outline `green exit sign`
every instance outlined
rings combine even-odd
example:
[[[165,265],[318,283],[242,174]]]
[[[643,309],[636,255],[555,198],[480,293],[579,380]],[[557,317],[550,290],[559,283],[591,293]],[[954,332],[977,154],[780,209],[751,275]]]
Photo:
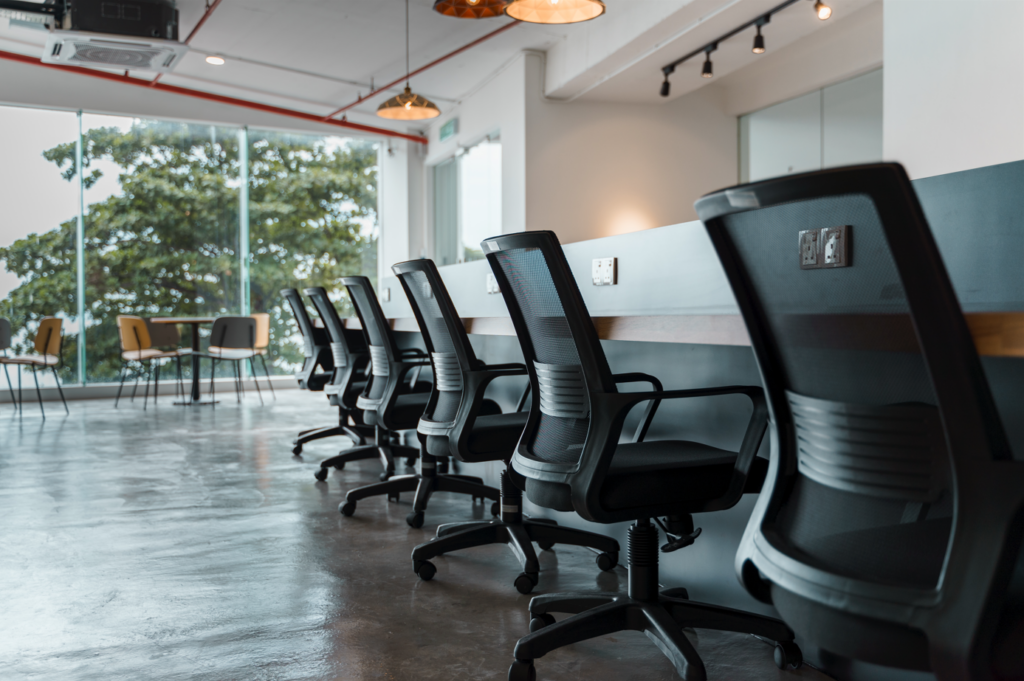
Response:
[[[452,118],[441,126],[439,136],[441,142],[445,141],[458,133],[458,118]]]

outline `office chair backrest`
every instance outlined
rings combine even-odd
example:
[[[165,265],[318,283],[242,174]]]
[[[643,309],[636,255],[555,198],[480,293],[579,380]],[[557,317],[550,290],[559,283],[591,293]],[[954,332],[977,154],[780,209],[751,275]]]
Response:
[[[367,277],[358,276],[341,278],[341,282],[348,290],[363,329],[371,360],[371,379],[362,397],[369,401],[383,402],[388,396],[388,386],[394,383],[391,368],[400,358],[399,350],[393,336],[388,322],[378,301],[371,282]]]
[[[465,373],[478,369],[481,364],[474,352],[462,323],[434,262],[425,258],[396,264],[391,268],[397,276],[409,300],[429,354],[434,375],[434,394],[424,414],[424,418],[439,423],[449,423],[455,420],[463,397]]]
[[[256,333],[256,321],[251,317],[231,316],[217,317],[214,322],[210,339],[210,346],[228,349],[255,349]]]
[[[364,369],[369,357],[363,333],[346,329],[335,307],[329,298],[326,290],[322,287],[306,288],[304,293],[310,298],[323,322],[330,340],[330,345],[335,371],[332,383],[338,386],[343,386],[342,399],[358,373]]]
[[[522,347],[535,397],[530,418],[519,447],[520,453],[548,464],[561,465],[567,473],[577,468],[591,424],[590,394],[595,392],[616,393],[616,388],[594,326],[556,236],[552,232],[534,231],[490,238],[481,243],[498,281]]]
[[[138,316],[120,315],[117,318],[117,323],[122,351],[127,352],[136,352],[149,349],[153,347],[148,327],[144,319]],[[37,333],[37,350],[39,346],[39,337]]]
[[[156,323],[149,318],[143,318],[149,335],[151,347],[164,348],[177,348],[180,342],[180,334],[176,324]]]
[[[281,294],[284,296],[290,307],[301,334],[303,341],[305,357],[310,358],[316,356],[315,345],[315,340],[316,336],[313,324],[303,303],[298,291],[292,288],[282,289]]]
[[[260,350],[268,348],[270,344],[270,315],[267,313],[254,313],[250,315],[254,320],[256,324],[256,329],[255,348]]]
[[[1005,586],[1007,568],[998,557],[1011,535],[1009,522],[1019,523],[1021,493],[1000,499],[978,487],[977,474],[995,461],[1010,459],[1009,447],[967,326],[913,188],[900,165],[880,164],[787,177],[715,192],[696,204],[731,284],[746,323],[765,386],[772,417],[777,454],[737,557],[737,567],[750,593],[774,603],[797,633],[832,651],[884,664],[928,668],[928,646],[920,632],[941,649],[945,644],[934,614],[959,608],[970,613],[958,631],[966,635],[988,598]],[[805,603],[824,604],[851,617],[836,624],[806,621]],[[890,625],[907,635],[899,651],[887,651],[871,634],[896,640]],[[847,266],[806,269],[802,265],[830,264],[826,257]],[[981,506],[999,508],[996,521]]]
[[[11,347],[12,337],[12,329],[9,320],[5,318],[0,318],[0,351],[5,351]]]

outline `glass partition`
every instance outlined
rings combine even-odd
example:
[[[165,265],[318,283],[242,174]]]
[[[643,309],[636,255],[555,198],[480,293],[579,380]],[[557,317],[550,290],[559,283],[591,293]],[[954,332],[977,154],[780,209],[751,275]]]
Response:
[[[6,214],[0,224],[0,316],[9,318],[15,334],[13,352],[29,352],[38,320],[51,314],[63,318],[65,338],[61,381],[116,382],[121,368],[121,351],[116,324],[117,315],[207,317],[269,312],[272,320],[269,365],[272,373],[290,374],[301,364],[302,346],[294,323],[280,296],[280,289],[326,286],[344,317],[353,314],[339,279],[362,273],[377,282],[377,238],[378,144],[370,140],[178,122],[0,106],[0,132],[4,153],[0,171],[0,194]],[[188,327],[183,327],[180,346],[189,347]],[[84,335],[79,333],[78,319],[85,319]],[[225,366],[217,374],[229,375],[233,368]]]
[[[271,344],[268,361],[277,373],[294,373],[302,362],[302,344],[296,325],[280,291],[288,287],[325,286],[343,317],[355,315],[340,279],[345,276],[366,275],[376,284],[378,232],[377,224],[378,145],[371,142],[334,137],[252,130],[248,133],[249,293],[252,312],[265,312],[271,315]]]
[[[0,316],[10,320],[14,346],[7,352],[16,354],[35,353],[33,345],[37,325],[44,316],[61,317],[64,337],[60,378],[62,383],[78,383],[78,295],[76,271],[79,191],[75,169],[75,157],[78,119],[75,113],[0,106],[0,129],[3,140],[0,168],[0,204],[3,208],[3,217],[0,221]],[[38,374],[41,385],[55,385],[49,371]],[[17,367],[9,367],[9,374],[17,389]],[[31,370],[25,370],[23,379],[32,387]],[[6,378],[0,377],[2,391],[7,389]]]

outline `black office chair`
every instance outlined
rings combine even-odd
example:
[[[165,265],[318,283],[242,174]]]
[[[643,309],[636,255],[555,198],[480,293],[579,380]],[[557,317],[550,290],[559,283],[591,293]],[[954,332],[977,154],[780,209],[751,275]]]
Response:
[[[371,379],[356,404],[364,410],[367,422],[395,431],[416,429],[433,392],[406,392],[401,386],[411,372],[411,383],[416,385],[418,372],[431,362],[423,351],[413,348],[400,351],[369,280],[365,277],[347,277],[341,280],[348,289],[366,336],[371,356]],[[422,526],[428,501],[434,491],[447,491],[468,494],[475,498],[498,500],[498,490],[485,486],[480,478],[447,473],[447,460],[439,467],[436,458],[423,450],[425,437],[419,434],[420,473],[394,477],[389,480],[349,491],[339,510],[345,517],[354,514],[358,500],[385,493],[389,499],[398,499],[402,492],[415,492],[413,511],[407,515],[407,523],[416,529]],[[426,389],[430,385],[419,382]]]
[[[521,490],[512,483],[507,466],[527,422],[528,413],[521,410],[527,396],[525,392],[516,412],[501,415],[499,406],[484,397],[485,389],[495,378],[528,375],[523,364],[486,365],[477,358],[433,260],[416,260],[398,264],[392,267],[408,297],[431,357],[435,380],[433,393],[418,427],[418,432],[426,437],[426,452],[440,459],[454,458],[462,462],[505,461],[506,469],[501,472],[500,518],[491,521],[447,524],[439,527],[437,539],[416,547],[412,553],[413,569],[425,581],[436,575],[436,568],[428,559],[457,550],[496,543],[508,544],[518,558],[524,571],[513,582],[520,593],[529,593],[538,582],[539,564],[532,543],[536,542],[545,551],[557,543],[591,547],[599,550],[598,567],[610,571],[618,562],[619,542],[604,535],[563,527],[548,519],[530,519],[523,516]]]
[[[232,362],[236,387],[236,399],[240,404],[244,391],[241,367],[242,362],[248,360],[253,376],[257,376],[254,361],[255,356],[256,322],[252,317],[224,316],[215,319],[211,332],[210,342],[206,353],[199,355],[211,359],[210,389],[211,398],[215,390],[214,377],[218,361]],[[260,403],[263,404],[262,395],[258,382],[254,381]]]
[[[316,328],[310,318],[300,295],[296,289],[288,288],[281,291],[291,310],[302,338],[304,358],[303,365],[295,377],[301,389],[317,392],[323,391],[325,387],[334,377],[334,364],[329,338],[325,329]],[[297,456],[301,455],[304,444],[315,440],[342,435],[352,438],[352,435],[344,430],[343,423],[301,431],[293,442],[293,455]],[[360,440],[352,439],[357,446],[365,445],[365,441],[360,436]]]
[[[1024,465],[1014,460],[971,336],[913,187],[899,164],[878,164],[792,176],[716,192],[695,204],[733,286],[766,385],[777,454],[737,555],[737,569],[749,592],[774,606],[805,641],[838,655],[888,666],[933,671],[940,680],[1024,679],[1024,567],[1018,561],[1024,517]]]
[[[304,293],[310,298],[322,321],[330,340],[334,369],[332,380],[323,388],[331,403],[339,409],[339,425],[329,429],[331,435],[346,435],[353,440],[355,447],[341,451],[337,456],[322,461],[315,474],[316,479],[322,481],[326,479],[329,468],[343,469],[346,462],[380,457],[379,443],[388,444],[390,435],[380,427],[370,426],[364,423],[362,411],[355,406],[359,395],[365,389],[370,357],[362,331],[346,329],[324,287],[306,288]],[[366,437],[375,437],[376,445],[366,445]]]
[[[692,513],[731,509],[745,492],[758,492],[768,461],[755,457],[766,428],[767,414],[761,387],[739,386],[663,391],[657,378],[641,373],[612,375],[591,318],[557,239],[552,232],[528,232],[485,239],[482,246],[501,289],[523,350],[535,396],[529,419],[511,462],[515,471],[525,477],[526,496],[541,507],[575,512],[591,522],[608,523],[635,520],[628,533],[628,593],[566,593],[535,596],[530,603],[532,633],[518,641],[509,680],[535,679],[534,660],[557,648],[620,630],[644,631],[670,659],[683,679],[699,681],[707,678],[703,663],[683,632],[684,626],[751,633],[775,641],[794,663],[800,658],[791,630],[778,620],[717,606],[689,601],[685,588],[658,590],[658,531],[651,518],[661,525],[670,539],[662,548],[665,553],[691,545],[701,532],[693,527]],[[660,400],[738,394],[748,396],[754,408],[738,453],[688,441],[643,441]],[[632,443],[618,444],[624,421],[633,407],[646,402],[647,406]],[[616,384],[646,382],[655,388],[651,392],[618,393]],[[571,617],[556,623],[551,612],[572,613]]]

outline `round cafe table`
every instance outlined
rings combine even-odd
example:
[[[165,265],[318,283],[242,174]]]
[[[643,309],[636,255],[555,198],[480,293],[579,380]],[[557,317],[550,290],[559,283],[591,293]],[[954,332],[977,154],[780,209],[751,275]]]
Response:
[[[198,406],[215,404],[214,400],[200,400],[200,373],[199,364],[200,358],[199,354],[200,350],[199,326],[203,324],[211,324],[215,321],[216,317],[159,317],[149,320],[154,323],[169,324],[186,324],[191,326],[191,365],[192,371],[191,400],[182,402],[175,402],[176,405],[193,406]]]

